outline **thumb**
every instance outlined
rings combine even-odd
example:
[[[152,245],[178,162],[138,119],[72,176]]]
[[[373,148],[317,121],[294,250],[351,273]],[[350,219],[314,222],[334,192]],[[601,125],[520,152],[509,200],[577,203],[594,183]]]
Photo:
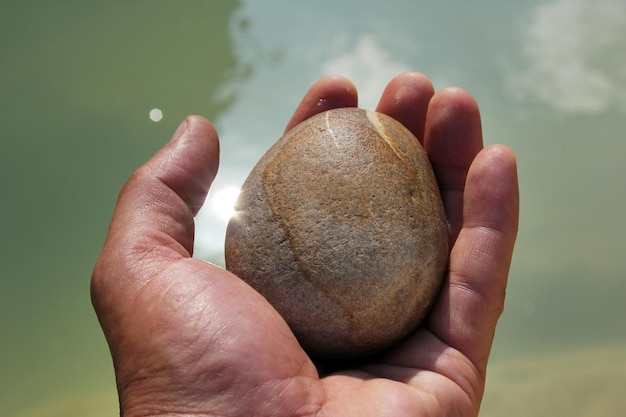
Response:
[[[190,116],[181,123],[169,143],[140,168],[136,170],[121,190],[111,224],[108,239],[113,241],[149,251],[158,247],[165,247],[176,250],[179,254],[185,257],[191,256],[193,249],[194,226],[193,218],[205,201],[208,190],[217,172],[219,160],[219,144],[217,134],[210,122],[200,116]]]
[[[93,271],[91,286],[92,299],[97,310],[113,298],[133,293],[140,288],[153,277],[153,273],[163,268],[168,262],[191,256],[193,251],[194,225],[193,217],[202,205],[217,171],[219,155],[219,146],[217,134],[212,124],[200,116],[190,116],[183,121],[168,144],[157,153],[146,163],[134,172],[121,190],[103,249]]]

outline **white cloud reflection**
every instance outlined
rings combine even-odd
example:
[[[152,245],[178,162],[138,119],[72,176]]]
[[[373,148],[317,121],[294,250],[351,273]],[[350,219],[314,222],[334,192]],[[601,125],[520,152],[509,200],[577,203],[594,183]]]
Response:
[[[381,88],[385,86],[387,82],[400,73],[410,69],[409,65],[396,60],[388,53],[378,39],[372,34],[364,33],[357,38],[353,47],[345,47],[336,51],[335,55],[330,57],[321,67],[321,74],[339,74],[347,77],[353,81],[358,88],[360,107],[371,109],[375,108],[382,92]]]
[[[528,65],[510,75],[509,84],[518,99],[535,100],[546,103],[561,111],[576,113],[599,113],[614,108],[626,112],[626,54],[615,55],[615,51],[622,50],[626,36],[626,3],[622,0],[556,0],[536,7],[523,33],[523,53]]]
[[[327,23],[328,30],[318,32],[320,37],[309,37],[309,33],[319,31],[318,19],[310,17],[310,12],[327,16],[327,12],[303,3],[290,6],[294,10],[302,7],[302,12],[292,13],[303,18],[289,18],[284,25],[294,25],[294,30],[284,30],[294,35],[286,38],[275,30],[275,19],[263,15],[268,12],[266,5],[259,2],[247,2],[234,19],[232,37],[239,67],[245,75],[223,84],[221,94],[227,97],[237,97],[231,107],[214,121],[220,133],[221,162],[219,171],[205,204],[196,217],[196,256],[220,262],[229,214],[227,206],[256,162],[281,135],[283,128],[308,86],[325,75],[335,74],[347,77],[355,83],[359,92],[359,106],[371,109],[375,107],[386,83],[397,74],[411,67],[395,58],[386,48],[393,43],[382,30],[344,27],[341,21]],[[306,31],[305,25],[313,25]]]

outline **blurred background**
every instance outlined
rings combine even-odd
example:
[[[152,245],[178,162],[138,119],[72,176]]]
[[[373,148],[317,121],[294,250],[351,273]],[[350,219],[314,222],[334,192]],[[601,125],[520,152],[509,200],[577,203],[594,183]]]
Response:
[[[626,346],[625,167],[626,139],[626,4],[623,0],[435,1],[313,1],[101,1],[33,1],[0,2],[0,416],[93,417],[117,415],[112,361],[89,300],[89,277],[103,241],[118,191],[129,174],[160,148],[187,114],[200,114],[215,122],[221,137],[222,151],[220,172],[197,222],[196,256],[223,264],[223,239],[230,204],[252,166],[279,136],[303,94],[314,81],[328,73],[349,76],[360,90],[360,107],[374,108],[387,81],[404,70],[418,70],[432,77],[437,89],[452,85],[464,87],[474,95],[481,106],[486,143],[505,143],[518,154],[522,203],[520,231],[509,282],[506,309],[498,327],[481,416],[622,416],[626,405]]]

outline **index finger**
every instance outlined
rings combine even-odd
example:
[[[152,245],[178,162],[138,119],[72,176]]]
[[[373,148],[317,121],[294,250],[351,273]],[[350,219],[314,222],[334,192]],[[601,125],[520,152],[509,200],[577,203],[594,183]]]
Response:
[[[358,97],[356,87],[348,79],[338,76],[327,76],[314,83],[306,93],[287,125],[285,131],[286,132],[290,130],[301,122],[317,114],[334,108],[351,107],[356,107],[358,103]]]

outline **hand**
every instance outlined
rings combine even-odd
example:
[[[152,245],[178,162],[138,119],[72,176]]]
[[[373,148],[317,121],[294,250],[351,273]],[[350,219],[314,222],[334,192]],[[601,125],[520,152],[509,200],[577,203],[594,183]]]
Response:
[[[431,82],[421,74],[405,73],[390,81],[376,109],[399,120],[419,138],[430,156],[441,190],[449,222],[451,247],[449,271],[439,298],[427,320],[410,338],[373,362],[321,377],[281,317],[261,296],[230,272],[192,257],[194,230],[193,217],[202,205],[217,170],[219,149],[217,134],[210,123],[196,115],[186,119],[163,149],[133,174],[120,193],[108,236],[92,277],[92,300],[113,356],[121,409],[124,416],[420,416],[476,416],[484,389],[486,366],[497,321],[503,309],[506,282],[517,230],[518,198],[515,158],[511,150],[499,145],[483,148],[478,107],[468,92],[450,87],[434,94]],[[327,76],[309,89],[286,129],[315,114],[331,108],[357,106],[357,91],[347,79]]]

